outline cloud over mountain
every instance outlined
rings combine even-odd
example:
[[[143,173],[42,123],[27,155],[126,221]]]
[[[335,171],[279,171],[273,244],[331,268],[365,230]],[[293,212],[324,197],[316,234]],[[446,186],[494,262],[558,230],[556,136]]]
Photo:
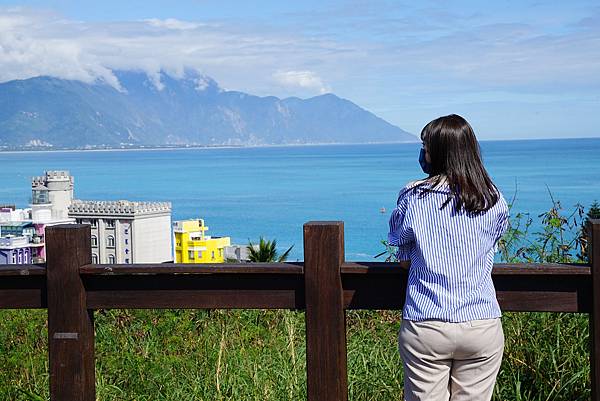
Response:
[[[325,85],[320,77],[311,71],[279,71],[273,74],[273,76],[278,82],[285,86],[296,87],[311,89],[315,89],[322,94],[331,91],[331,89]]]

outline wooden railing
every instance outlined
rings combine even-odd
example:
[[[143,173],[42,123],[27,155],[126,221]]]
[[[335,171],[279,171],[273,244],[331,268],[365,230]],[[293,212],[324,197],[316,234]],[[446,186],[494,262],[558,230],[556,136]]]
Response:
[[[347,401],[346,340],[345,309],[401,309],[404,302],[408,263],[345,263],[343,222],[309,222],[304,225],[304,263],[191,265],[187,264],[115,265],[91,265],[90,227],[85,225],[66,225],[47,228],[47,265],[13,265],[0,268],[0,308],[48,308],[48,318],[50,395],[52,401],[95,401],[94,334],[93,310],[103,308],[218,308],[231,309],[248,308],[305,310],[307,393],[309,401]],[[600,401],[600,263],[600,220],[593,220],[589,226],[591,265],[540,264],[495,264],[493,278],[500,306],[505,311],[540,311],[586,313],[590,314],[591,399]]]

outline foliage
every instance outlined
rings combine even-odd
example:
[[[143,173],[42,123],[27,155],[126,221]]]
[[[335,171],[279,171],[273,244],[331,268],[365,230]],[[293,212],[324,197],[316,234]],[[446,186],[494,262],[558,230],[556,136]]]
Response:
[[[571,212],[566,215],[560,201],[555,200],[551,193],[549,193],[552,204],[549,210],[537,216],[540,220],[541,230],[529,233],[533,226],[533,220],[528,213],[517,213],[510,221],[506,232],[497,244],[502,260],[506,262],[549,263],[572,263],[580,260],[576,253],[580,245],[580,237],[578,233],[583,223],[584,207],[578,203]],[[509,206],[511,211],[514,207],[514,197]]]
[[[579,236],[578,238],[580,246],[580,251],[579,258],[585,261],[589,261],[588,250],[589,234],[587,225],[590,220],[595,219],[600,219],[600,205],[598,201],[594,201],[587,213],[583,223],[579,232]]]
[[[381,244],[382,244],[385,250],[382,252],[374,256],[374,258],[378,258],[385,255],[385,262],[397,262],[398,260],[396,256],[398,247],[392,245],[386,240],[381,240]]]
[[[18,391],[21,394],[28,400],[33,401],[46,401],[46,398],[43,397],[37,394],[30,391],[19,388]]]
[[[589,383],[590,368],[589,363],[589,326],[588,315],[560,313],[504,313],[503,322],[506,339],[503,366],[499,375],[495,393],[495,399],[528,400],[588,400],[590,396]],[[582,246],[582,232],[588,218],[598,212],[597,203],[593,204],[584,219],[584,206],[577,204],[571,212],[565,212],[560,202],[556,201],[550,193],[552,205],[548,211],[537,216],[540,220],[541,229],[532,233],[533,220],[527,213],[517,213],[510,221],[509,228],[499,243],[500,258],[505,262],[568,263],[585,262],[582,253],[576,253]]]
[[[276,240],[266,240],[261,236],[258,244],[256,245],[249,241],[247,248],[249,252],[249,260],[252,262],[284,262],[287,258],[294,245],[290,246],[281,256],[279,256],[276,248]]]

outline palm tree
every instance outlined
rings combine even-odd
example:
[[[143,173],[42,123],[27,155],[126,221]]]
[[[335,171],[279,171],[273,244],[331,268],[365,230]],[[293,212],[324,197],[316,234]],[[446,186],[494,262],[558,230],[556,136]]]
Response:
[[[253,244],[250,240],[247,248],[249,252],[249,258],[250,262],[265,262],[269,263],[276,262],[284,262],[287,258],[294,245],[287,249],[282,255],[278,257],[278,253],[276,249],[276,240],[265,240],[261,235],[258,245]]]

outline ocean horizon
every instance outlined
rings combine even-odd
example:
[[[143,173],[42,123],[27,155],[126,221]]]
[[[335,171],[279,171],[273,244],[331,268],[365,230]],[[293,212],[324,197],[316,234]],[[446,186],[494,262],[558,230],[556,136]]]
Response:
[[[89,200],[170,201],[173,208],[173,220],[203,218],[209,227],[208,235],[232,237],[232,243],[247,244],[248,240],[257,241],[260,236],[277,240],[281,252],[294,244],[289,260],[302,260],[302,224],[311,220],[341,220],[345,222],[346,260],[370,260],[384,249],[379,241],[386,238],[388,217],[395,204],[397,193],[406,183],[424,176],[417,161],[420,142],[380,144],[321,144],[233,147],[160,148],[27,151],[0,151],[0,178],[3,184],[0,190],[0,203],[14,203],[18,207],[27,207],[31,196],[30,179],[48,170],[69,170],[75,178],[75,198]],[[595,200],[600,200],[600,138],[480,140],[485,166],[509,203],[514,200],[512,214],[529,213],[534,219],[552,206],[551,196],[560,201],[566,212],[573,210],[577,203],[587,207]]]

